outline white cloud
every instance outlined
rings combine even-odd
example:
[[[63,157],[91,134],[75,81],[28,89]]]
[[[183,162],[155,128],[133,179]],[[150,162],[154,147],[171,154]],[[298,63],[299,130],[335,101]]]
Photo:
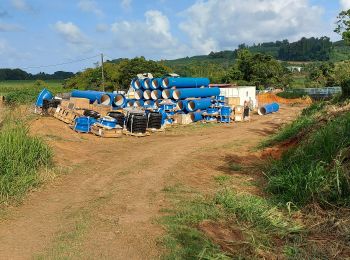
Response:
[[[350,0],[340,0],[340,5],[342,10],[349,10],[350,8]]]
[[[15,24],[11,24],[5,23],[0,22],[0,32],[7,32],[22,31],[23,29],[23,27],[19,25]]]
[[[120,49],[127,51],[130,55],[139,56],[143,56],[148,55],[152,57],[162,57],[165,55],[167,58],[172,57],[179,57],[183,55],[185,47],[179,44],[178,40],[170,33],[170,23],[168,17],[156,10],[150,10],[145,13],[145,21],[123,21],[112,24],[111,31],[115,34],[116,38],[114,45]]]
[[[186,20],[180,24],[180,29],[184,31],[189,37],[193,48],[199,53],[208,53],[213,50],[232,49],[236,47],[241,43],[246,43],[250,44],[283,39],[297,40],[303,36],[321,36],[324,32],[326,26],[322,20],[323,9],[318,6],[311,6],[308,0],[244,0],[209,0],[205,1],[198,1],[182,13]]]
[[[26,0],[11,0],[11,3],[13,7],[20,11],[33,12],[33,7],[29,4],[28,3]]]
[[[121,0],[121,4],[122,8],[126,9],[130,9],[131,8],[132,0]]]
[[[101,24],[97,24],[96,27],[96,31],[99,32],[104,32],[108,31],[109,27],[107,24],[99,23]]]
[[[69,43],[75,45],[81,45],[88,44],[88,41],[86,36],[81,32],[80,28],[71,22],[66,22],[58,21],[54,26],[54,27],[59,34]]]
[[[89,12],[93,13],[97,16],[99,17],[103,17],[104,15],[103,11],[99,8],[98,7],[96,1],[92,0],[80,0],[78,4],[79,9],[85,12]]]

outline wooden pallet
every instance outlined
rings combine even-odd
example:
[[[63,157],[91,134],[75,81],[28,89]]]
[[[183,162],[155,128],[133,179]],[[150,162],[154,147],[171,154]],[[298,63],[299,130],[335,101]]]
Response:
[[[115,128],[113,129],[102,127],[98,125],[93,125],[91,128],[91,133],[92,133],[98,136],[105,138],[118,138],[122,136],[123,132],[124,131],[120,128]]]
[[[73,111],[69,109],[65,109],[61,107],[57,108],[54,114],[54,117],[68,124],[73,124],[76,118],[80,116],[81,115],[79,115]]]
[[[165,132],[165,128],[163,126],[161,129],[149,128],[148,127],[147,131],[152,133],[161,132]]]
[[[139,137],[145,137],[150,135],[150,134],[149,132],[143,133],[132,133],[126,130],[123,130],[123,134],[130,136]]]

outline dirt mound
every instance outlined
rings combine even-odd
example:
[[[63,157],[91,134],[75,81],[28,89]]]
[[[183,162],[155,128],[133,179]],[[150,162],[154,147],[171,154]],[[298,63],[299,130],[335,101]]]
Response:
[[[291,99],[287,99],[280,97],[273,93],[263,93],[265,94],[261,94],[257,95],[258,104],[266,104],[270,103],[275,102],[282,104],[302,104],[307,105],[312,104],[312,101],[310,97],[302,98]]]
[[[243,249],[246,245],[245,238],[243,232],[239,228],[234,226],[234,224],[229,225],[227,224],[215,222],[207,220],[199,224],[199,230],[206,234],[206,236],[210,238],[214,243],[219,245],[222,249],[224,251],[230,254],[237,254],[237,252]]]

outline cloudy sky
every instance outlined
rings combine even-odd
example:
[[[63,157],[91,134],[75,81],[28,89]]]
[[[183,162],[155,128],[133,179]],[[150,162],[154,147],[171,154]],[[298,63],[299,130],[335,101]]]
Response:
[[[334,41],[340,38],[333,32],[335,19],[340,10],[350,9],[350,0],[175,0],[156,0],[150,1],[132,0],[0,0],[0,67],[22,68],[34,73],[41,71],[50,72],[58,70],[77,71],[91,66],[98,60],[97,55],[103,53],[109,58],[144,56],[150,59],[170,59],[201,54],[207,54],[211,51],[232,50],[242,43],[249,44],[286,39],[293,41],[305,36],[330,36]],[[78,63],[61,64],[82,59]],[[34,68],[53,64],[63,65]]]

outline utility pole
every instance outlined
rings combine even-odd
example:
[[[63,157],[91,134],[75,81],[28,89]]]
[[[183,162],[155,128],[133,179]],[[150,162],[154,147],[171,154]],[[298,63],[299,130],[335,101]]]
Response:
[[[104,92],[105,90],[105,85],[104,72],[103,62],[104,63],[103,53],[101,53],[101,66],[102,80],[102,88]]]

